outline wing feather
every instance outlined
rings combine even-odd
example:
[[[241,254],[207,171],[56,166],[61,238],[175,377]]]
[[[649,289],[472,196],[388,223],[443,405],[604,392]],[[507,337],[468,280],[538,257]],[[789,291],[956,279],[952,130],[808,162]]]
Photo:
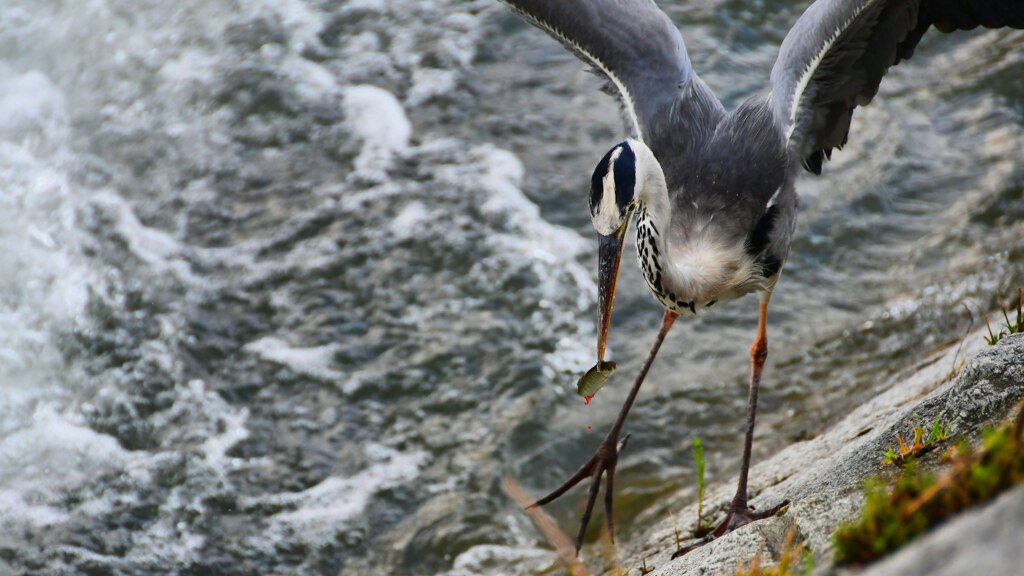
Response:
[[[693,72],[681,34],[666,15],[650,0],[500,0],[527,21],[548,33],[607,80],[606,91],[617,95],[622,106],[628,135],[643,140],[658,154],[657,142],[652,142],[652,133],[658,132],[657,141],[665,131],[665,123],[703,122],[706,118],[716,116],[703,108],[721,109],[721,105]]]
[[[773,109],[777,122],[784,130],[791,155],[811,172],[819,174],[824,159],[847,142],[850,123],[854,109],[871,101],[889,67],[911,57],[920,39],[933,26],[943,32],[972,29],[978,26],[1024,28],[1024,0],[817,0],[803,14],[786,37],[772,71]]]

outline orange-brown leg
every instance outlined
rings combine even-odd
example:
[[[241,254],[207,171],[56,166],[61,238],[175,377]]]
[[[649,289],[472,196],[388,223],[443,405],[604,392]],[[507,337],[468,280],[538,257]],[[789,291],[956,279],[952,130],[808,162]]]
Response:
[[[747,509],[747,482],[752,449],[753,431],[754,433],[759,388],[762,371],[767,355],[767,312],[768,304],[767,299],[762,299],[760,306],[759,321],[756,339],[750,348],[749,353],[751,360],[751,380],[749,390],[747,421],[747,428],[744,446],[742,465],[736,494],[732,504],[732,511],[743,511]]]
[[[747,505],[747,483],[750,464],[760,381],[763,368],[767,355],[767,313],[770,294],[761,294],[759,321],[756,339],[750,349],[751,364],[752,368],[748,402],[747,425],[741,470],[736,493],[725,519],[706,537],[694,544],[680,549],[674,554],[673,558],[681,556],[735,529],[754,521],[780,514],[790,503],[785,501],[770,509],[758,513]]]

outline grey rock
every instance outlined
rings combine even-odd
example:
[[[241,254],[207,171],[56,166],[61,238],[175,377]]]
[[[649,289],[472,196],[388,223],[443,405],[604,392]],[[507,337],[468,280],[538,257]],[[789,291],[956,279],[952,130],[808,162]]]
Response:
[[[932,355],[911,369],[893,378],[879,395],[858,408],[823,435],[790,446],[752,468],[750,478],[752,504],[763,509],[788,498],[792,503],[785,514],[743,527],[679,559],[669,560],[676,547],[672,522],[663,519],[626,551],[626,566],[638,566],[643,557],[655,576],[732,574],[741,561],[747,564],[759,552],[764,566],[774,564],[789,529],[795,529],[795,536],[814,556],[816,572],[829,571],[833,558],[831,536],[841,522],[856,518],[863,500],[861,489],[864,480],[873,475],[894,473],[893,467],[882,465],[881,453],[900,433],[905,436],[914,417],[929,423],[937,416],[950,426],[950,437],[976,439],[983,427],[1004,420],[1024,395],[1024,335],[1007,336],[997,346],[987,347],[979,333],[967,336],[964,353],[973,356],[956,379],[948,380],[956,349]],[[905,574],[917,555],[933,554],[932,543],[950,543],[952,536],[944,536],[963,522],[976,529],[977,515],[962,515],[948,522],[941,532],[935,532],[909,545],[902,554],[889,560],[900,564],[879,563],[871,574]],[[1003,556],[1021,558],[1024,529],[1024,514],[1020,514],[1020,502],[1009,500],[1016,508],[996,506],[993,510],[978,513],[1013,535],[991,540],[992,546],[1010,546]],[[988,570],[986,576],[1004,573],[1016,564],[1004,563],[988,546],[959,546],[956,563],[945,562],[943,569],[969,565],[977,555],[978,566],[998,563],[1004,571]],[[734,481],[720,482],[706,495],[705,510],[725,511],[735,486]],[[696,518],[696,503],[691,489],[679,493],[688,505],[681,510],[674,505],[676,518]]]
[[[1003,494],[987,505],[964,512],[953,521],[944,524],[903,549],[860,572],[861,576],[944,576],[976,575],[991,576],[1018,576],[1024,572],[1024,486],[1019,486]]]

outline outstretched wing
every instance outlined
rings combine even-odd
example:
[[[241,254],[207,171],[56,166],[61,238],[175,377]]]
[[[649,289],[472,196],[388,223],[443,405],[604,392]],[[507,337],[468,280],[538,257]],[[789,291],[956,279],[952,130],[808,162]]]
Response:
[[[819,175],[824,157],[830,157],[832,150],[846,145],[853,109],[870,102],[889,67],[911,57],[922,36],[933,26],[943,32],[972,29],[978,26],[1024,28],[1024,0],[817,0],[803,14],[785,38],[771,75],[773,113],[787,137],[790,153],[810,171]]]
[[[607,81],[605,91],[617,95],[622,105],[627,133],[652,145],[651,140],[661,140],[667,123],[687,123],[690,107],[701,107],[691,112],[702,118],[721,110],[721,104],[693,72],[680,32],[652,0],[501,0],[515,12],[559,41]]]

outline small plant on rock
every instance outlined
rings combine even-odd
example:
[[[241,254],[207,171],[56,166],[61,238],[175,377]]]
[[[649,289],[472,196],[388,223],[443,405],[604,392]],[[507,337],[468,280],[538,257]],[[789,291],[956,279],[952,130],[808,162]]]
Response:
[[[1022,288],[1018,288],[1018,294],[1015,318],[1012,322],[1005,308],[1002,309],[1004,320],[1004,326],[1008,334],[1012,335],[1013,334],[1024,333],[1024,301],[1021,300],[1024,296]]]
[[[883,463],[892,464],[902,468],[911,458],[934,449],[936,445],[948,439],[948,426],[942,425],[937,414],[926,436],[925,431],[921,424],[919,417],[915,415],[912,427],[912,442],[906,444],[899,433],[896,437],[897,445],[897,450],[890,445],[883,453]]]
[[[1005,307],[1000,307],[1004,317],[1004,324],[998,333],[994,334],[986,317],[986,325],[989,335],[983,339],[990,345],[996,345],[1004,336],[1021,333],[1024,333],[1024,298],[1024,294],[1022,288],[1018,288],[1018,295],[1016,309],[1015,319],[1011,320],[1008,312]]]
[[[702,537],[708,533],[712,529],[709,518],[706,525],[703,516],[703,503],[706,485],[705,482],[705,462],[700,438],[692,438],[693,450],[696,466],[698,485],[698,515],[696,527],[693,533],[698,537]]]

